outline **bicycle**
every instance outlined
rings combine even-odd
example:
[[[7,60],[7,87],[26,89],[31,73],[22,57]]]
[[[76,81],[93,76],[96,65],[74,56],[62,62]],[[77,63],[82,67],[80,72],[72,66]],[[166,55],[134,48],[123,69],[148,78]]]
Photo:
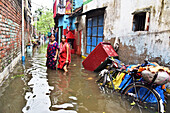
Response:
[[[101,90],[104,91],[105,94],[106,92],[109,93],[109,89],[112,93],[113,92],[115,91],[113,81],[115,79],[119,72],[123,72],[126,68],[124,64],[122,63],[120,63],[120,61],[116,59],[111,58],[113,57],[108,57],[109,60],[113,62],[112,63],[107,65],[107,69],[103,69],[99,74],[100,78],[96,81],[99,83],[100,87]]]
[[[160,95],[155,89],[158,85],[156,84],[154,84],[154,82],[157,76],[155,74],[155,76],[151,83],[146,82],[145,80],[139,81],[138,79],[142,80],[140,79],[143,77],[139,76],[139,75],[138,71],[139,67],[144,67],[151,63],[147,61],[145,61],[145,63],[141,65],[138,66],[129,73],[130,77],[119,91],[121,94],[122,99],[125,99],[125,101],[124,101],[127,105],[130,112],[134,109],[138,108],[140,112],[141,113],[149,112],[150,113],[155,112],[159,113],[163,113],[165,111],[164,108],[164,104],[162,99]],[[103,70],[103,73],[101,77],[98,81],[98,82],[102,81],[102,83],[101,88],[105,91],[110,88],[111,88],[112,91],[115,91],[113,83],[113,78],[115,78],[118,72],[119,73],[125,73],[127,74],[124,68],[122,69],[115,66],[115,62],[112,62],[112,66],[111,64],[108,69]],[[125,85],[127,85],[129,81],[133,82],[127,86]],[[110,82],[112,87],[107,87],[111,85],[109,84]],[[112,70],[112,74],[111,72]],[[136,106],[138,107],[135,107]],[[144,112],[143,111],[144,109]]]
[[[145,82],[147,81],[141,80],[142,81],[136,80],[140,78],[137,73],[138,73],[138,69],[134,69],[129,73],[130,77],[122,87],[119,91],[121,94],[122,99],[124,100],[125,106],[127,109],[128,110],[132,112],[132,110],[136,110],[135,111],[139,110],[140,113],[148,113],[146,112],[153,113],[164,113],[165,111],[163,101],[160,95],[155,89],[158,85],[153,83],[155,80],[157,75],[155,75],[155,77],[151,83]],[[127,86],[126,85],[131,79],[132,83]]]

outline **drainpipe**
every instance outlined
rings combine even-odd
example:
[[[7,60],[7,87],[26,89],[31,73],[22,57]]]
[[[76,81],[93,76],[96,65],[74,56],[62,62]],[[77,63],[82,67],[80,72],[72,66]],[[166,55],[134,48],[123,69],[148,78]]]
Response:
[[[58,45],[60,45],[60,41],[62,36],[61,35],[61,27],[59,27],[59,33],[58,31],[59,34]]]
[[[22,63],[26,62],[25,61],[25,57],[24,52],[25,52],[24,47],[24,0],[22,0]]]

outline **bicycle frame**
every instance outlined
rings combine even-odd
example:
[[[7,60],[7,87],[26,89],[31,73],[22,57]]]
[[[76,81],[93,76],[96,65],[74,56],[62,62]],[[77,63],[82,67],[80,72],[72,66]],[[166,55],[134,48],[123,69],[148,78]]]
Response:
[[[133,84],[135,92],[135,97],[136,101],[140,102],[141,101],[145,101],[151,94],[151,92],[149,92],[150,90],[147,90],[147,92],[145,92],[145,94],[139,99],[137,95],[137,91],[136,87],[135,87],[137,83],[141,83],[145,86],[154,90],[154,92],[156,92],[160,99],[159,101],[160,105],[160,113],[164,113],[165,109],[164,111],[163,101],[160,95],[160,94],[154,89],[158,86],[152,83],[154,82],[148,83],[149,82],[140,81],[136,82],[136,80],[134,76],[130,74],[131,77],[129,78],[119,91],[122,95],[123,92],[121,91],[126,89],[125,88],[129,86],[126,86],[129,81],[132,79],[132,83],[128,85],[130,85]],[[148,95],[148,91],[149,93]]]

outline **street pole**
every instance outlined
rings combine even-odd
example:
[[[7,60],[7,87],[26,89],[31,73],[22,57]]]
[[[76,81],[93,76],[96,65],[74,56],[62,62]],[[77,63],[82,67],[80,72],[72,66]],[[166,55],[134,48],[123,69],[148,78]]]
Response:
[[[25,61],[25,54],[24,56],[25,52],[24,48],[25,50],[24,45],[24,0],[22,0],[22,63],[26,62]]]

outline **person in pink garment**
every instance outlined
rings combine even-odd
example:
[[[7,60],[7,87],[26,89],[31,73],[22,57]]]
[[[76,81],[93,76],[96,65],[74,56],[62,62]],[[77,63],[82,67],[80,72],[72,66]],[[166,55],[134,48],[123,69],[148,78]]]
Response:
[[[63,35],[61,39],[60,47],[59,58],[58,63],[59,63],[57,68],[60,69],[62,69],[66,72],[68,72],[68,67],[71,62],[71,51],[69,43],[66,42],[66,36]]]

